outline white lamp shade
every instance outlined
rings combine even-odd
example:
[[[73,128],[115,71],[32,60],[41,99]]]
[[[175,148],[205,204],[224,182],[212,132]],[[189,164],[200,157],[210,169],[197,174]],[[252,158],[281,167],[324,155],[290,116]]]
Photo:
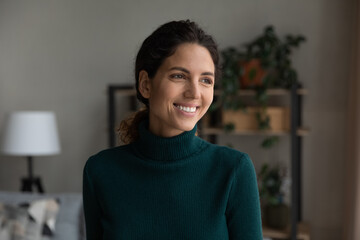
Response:
[[[60,153],[60,147],[55,114],[53,112],[37,111],[24,111],[20,112],[14,112],[9,115],[5,126],[1,149],[4,154],[18,156],[31,156],[54,155]]]

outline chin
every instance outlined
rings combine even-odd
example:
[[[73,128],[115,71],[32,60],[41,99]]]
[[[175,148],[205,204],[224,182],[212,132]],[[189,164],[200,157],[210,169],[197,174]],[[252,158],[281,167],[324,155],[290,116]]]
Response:
[[[184,125],[180,125],[179,128],[180,129],[184,131],[190,131],[195,127],[196,123],[190,124],[191,123]]]

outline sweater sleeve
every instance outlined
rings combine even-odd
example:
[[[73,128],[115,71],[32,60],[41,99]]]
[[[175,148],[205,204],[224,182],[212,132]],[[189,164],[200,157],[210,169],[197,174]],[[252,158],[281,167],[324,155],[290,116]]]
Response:
[[[251,160],[247,154],[243,154],[233,176],[233,179],[226,212],[228,231],[230,240],[263,240],[262,231],[260,203],[257,181],[255,170]]]
[[[86,229],[86,240],[97,240],[102,239],[103,231],[100,220],[101,214],[101,210],[95,194],[93,184],[92,186],[91,178],[88,171],[87,163],[84,168],[83,175],[83,200],[84,210]]]

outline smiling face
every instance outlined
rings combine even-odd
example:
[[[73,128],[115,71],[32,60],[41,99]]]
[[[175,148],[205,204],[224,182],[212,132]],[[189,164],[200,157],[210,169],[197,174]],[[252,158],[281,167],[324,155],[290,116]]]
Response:
[[[213,99],[214,82],[215,78],[215,68],[214,63],[209,52],[206,48],[194,43],[186,43],[178,46],[174,54],[164,60],[153,78],[149,79],[146,71],[141,71],[139,75],[139,90],[142,96],[149,99],[149,129],[153,134],[164,137],[171,137],[193,129],[195,125],[207,111]]]

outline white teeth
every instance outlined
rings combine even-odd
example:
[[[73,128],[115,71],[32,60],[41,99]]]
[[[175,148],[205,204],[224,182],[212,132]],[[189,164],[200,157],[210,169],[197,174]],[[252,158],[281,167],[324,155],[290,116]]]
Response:
[[[176,105],[176,107],[183,111],[191,113],[194,113],[196,111],[196,107],[185,107],[180,105]]]

